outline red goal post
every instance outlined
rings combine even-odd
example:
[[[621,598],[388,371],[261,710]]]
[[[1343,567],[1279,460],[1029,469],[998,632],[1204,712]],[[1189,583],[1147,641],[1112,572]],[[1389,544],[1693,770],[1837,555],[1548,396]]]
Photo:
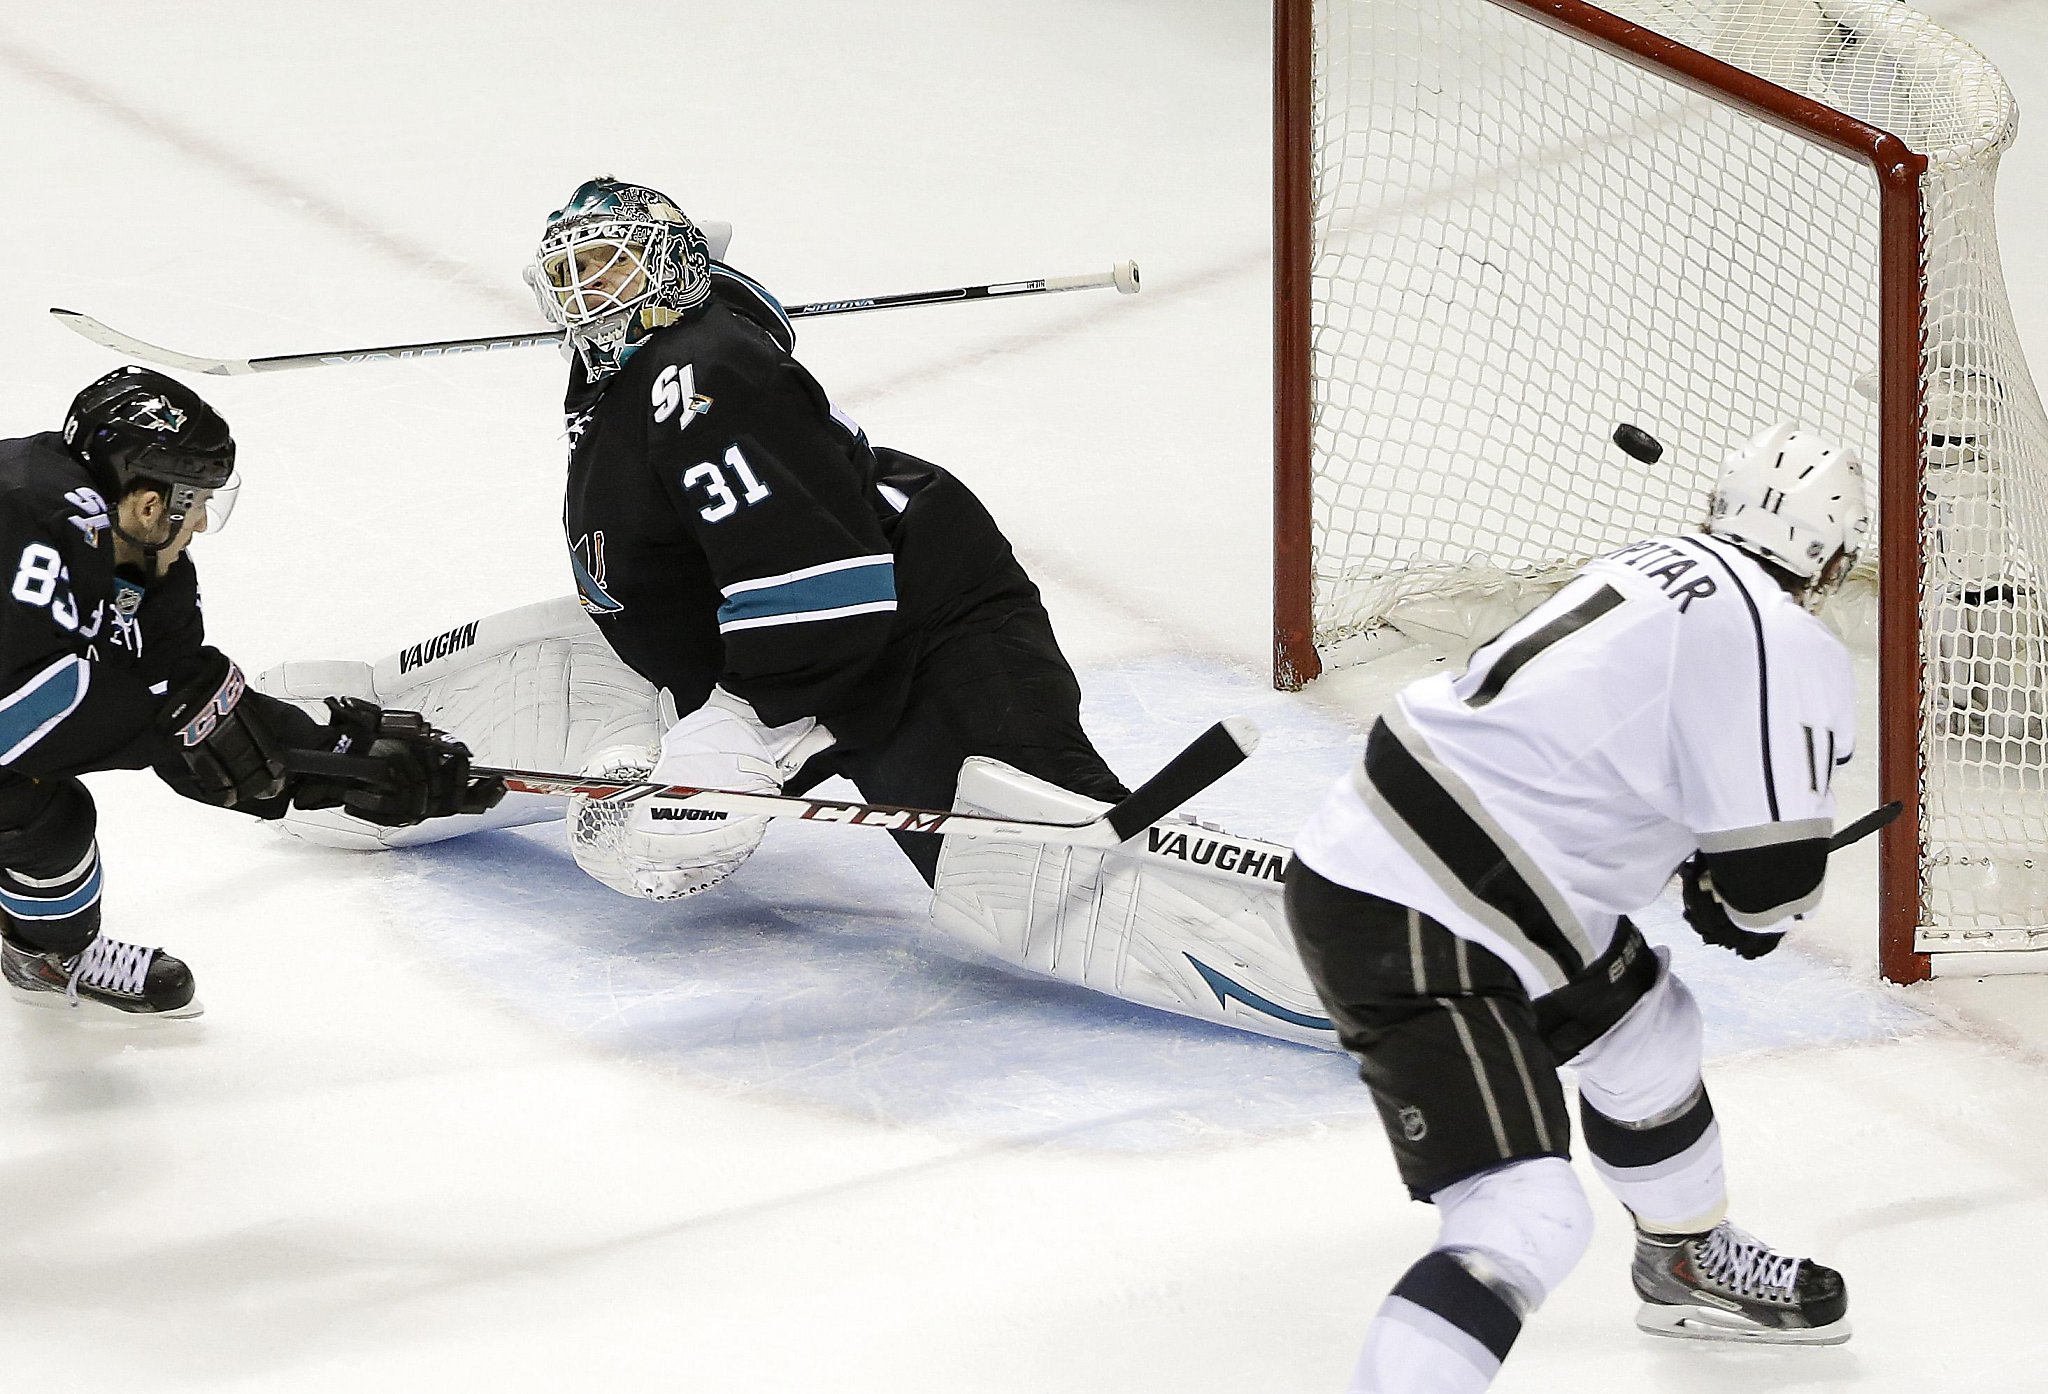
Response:
[[[1331,649],[1400,623],[1399,609],[1464,587],[1518,602],[1606,546],[1695,524],[1724,449],[1780,415],[1844,434],[1877,460],[1878,786],[1906,807],[1880,844],[1880,971],[1894,982],[1929,976],[1928,949],[1980,929],[2028,951],[2048,949],[2048,885],[2016,893],[2042,828],[2032,801],[2048,752],[2030,691],[2041,633],[2015,495],[1974,484],[1960,493],[1996,502],[1930,503],[1930,423],[1929,394],[1964,382],[1995,399],[2000,428],[2039,454],[2040,409],[2010,330],[1990,232],[1950,296],[1939,354],[1930,344],[1929,242],[1952,233],[1930,224],[1929,167],[1981,165],[1984,224],[1996,151],[2011,138],[2009,98],[1991,66],[1960,43],[1963,114],[1928,118],[1914,143],[1848,111],[1843,92],[1887,113],[1958,64],[1946,48],[1921,70],[1911,45],[1941,30],[1889,0],[1377,0],[1275,0],[1275,554],[1274,683],[1291,690],[1318,676]],[[1658,472],[1623,460],[1604,440],[1619,420],[1638,420],[1678,448]],[[1966,791],[2013,786],[2011,826],[1964,828]],[[1617,532],[1592,527],[1540,555],[1520,538],[1611,505]],[[1609,303],[1542,297],[1619,246],[1588,298],[1635,276]],[[1931,677],[1960,693],[1980,676],[1999,717],[1990,744],[1966,696],[1930,702]],[[1809,322],[1827,327],[1810,360],[1780,346]],[[1970,479],[1989,473],[1990,426],[1971,435]],[[1462,97],[1453,90],[1490,43],[1501,53]],[[2005,320],[1972,339],[1989,283]],[[1953,554],[1964,536],[1990,558],[1960,564]],[[1805,208],[1808,183],[1841,202]],[[1747,171],[1743,142],[1772,147]],[[1371,360],[1371,371],[1338,380],[1351,359]],[[1624,112],[1602,127],[1610,87]],[[1952,553],[1930,568],[1930,536]]]

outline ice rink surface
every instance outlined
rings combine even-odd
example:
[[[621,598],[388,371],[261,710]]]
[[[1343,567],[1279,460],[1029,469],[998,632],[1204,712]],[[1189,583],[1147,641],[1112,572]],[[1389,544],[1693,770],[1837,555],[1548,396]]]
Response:
[[[375,858],[318,850],[120,774],[97,777],[111,932],[167,945],[193,964],[209,1012],[189,1026],[84,1029],[59,1015],[0,1008],[1,1389],[226,1390],[1157,1391],[1336,1391],[1385,1289],[1430,1240],[1432,1213],[1404,1200],[1366,1096],[1341,1058],[1188,1023],[968,960],[922,928],[921,885],[886,840],[805,827],[778,832],[739,878],[683,904],[637,904],[584,879],[546,826]],[[729,258],[791,302],[1143,264],[1146,289],[805,322],[798,354],[877,440],[949,465],[987,498],[1041,584],[1089,695],[1090,727],[1125,777],[1141,776],[1217,715],[1245,711],[1268,732],[1262,753],[1195,807],[1243,832],[1285,837],[1344,764],[1390,685],[1428,662],[1406,654],[1286,698],[1268,689],[1268,6],[1248,0],[675,4],[6,4],[0,6],[0,238],[16,271],[0,284],[0,435],[55,428],[73,391],[118,361],[47,319],[62,304],[179,349],[238,356],[519,330],[538,321],[517,274],[547,211],[594,172],[649,182],[738,229]],[[1525,1333],[1497,1389],[1974,1391],[2048,1388],[2048,1345],[2026,1270],[2048,1239],[2047,980],[1876,986],[1868,843],[1833,884],[1823,932],[1755,965],[1697,947],[1668,910],[1650,925],[1702,997],[1738,1223],[1845,1271],[1857,1336],[1834,1350],[1710,1350],[1633,1331],[1627,1219],[1603,1193],[1593,1253]],[[374,657],[483,613],[564,592],[557,358],[536,351],[201,381],[237,429],[247,482],[231,529],[198,545],[211,637],[252,671],[289,657]],[[2007,275],[2037,371],[2048,364],[2048,278],[2039,274],[2048,144],[2023,135],[2001,182]],[[1998,60],[2030,113],[2048,109],[2048,17],[2034,0],[1936,0],[1925,7]],[[1843,795],[1846,812],[1871,800],[1867,765]]]

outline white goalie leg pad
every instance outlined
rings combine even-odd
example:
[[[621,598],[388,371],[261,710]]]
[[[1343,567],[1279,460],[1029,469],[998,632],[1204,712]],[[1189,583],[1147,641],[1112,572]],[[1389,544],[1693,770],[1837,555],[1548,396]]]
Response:
[[[934,925],[978,950],[1012,964],[1135,1002],[1275,1037],[1337,1049],[1337,1042],[1284,919],[1281,880],[1287,849],[1180,820],[1169,820],[1116,849],[1057,846],[962,836],[943,840],[931,912]],[[954,809],[1011,818],[1077,822],[1094,817],[1108,807],[981,756],[963,764]]]
[[[560,597],[471,621],[401,649],[373,664],[318,660],[282,663],[254,679],[256,689],[297,703],[319,718],[326,715],[319,698],[329,695],[359,696],[390,709],[418,711],[434,725],[466,743],[476,764],[550,771],[580,771],[594,752],[621,746],[653,747],[665,727],[660,693],[615,655],[575,597]],[[409,828],[383,829],[336,810],[292,811],[281,821],[287,832],[326,845],[371,849],[434,841],[478,831],[562,818],[564,799],[511,793],[488,813],[435,819]]]

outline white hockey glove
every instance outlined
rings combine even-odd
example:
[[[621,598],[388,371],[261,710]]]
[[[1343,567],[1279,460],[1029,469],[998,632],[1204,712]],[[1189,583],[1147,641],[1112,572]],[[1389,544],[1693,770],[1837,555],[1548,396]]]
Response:
[[[612,888],[642,899],[667,900],[699,893],[727,877],[751,855],[766,833],[767,819],[708,813],[643,801],[624,808],[579,797],[571,800],[569,831],[572,852],[581,869]],[[597,755],[583,773],[750,793],[778,793],[804,762],[832,745],[832,734],[810,717],[772,729],[763,724],[746,701],[716,688],[703,707],[681,719],[665,733],[658,748],[616,747]]]

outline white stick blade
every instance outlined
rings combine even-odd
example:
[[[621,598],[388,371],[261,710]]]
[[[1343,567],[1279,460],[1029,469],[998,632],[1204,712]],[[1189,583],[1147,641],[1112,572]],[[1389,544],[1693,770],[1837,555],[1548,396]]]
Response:
[[[1223,719],[1220,723],[1247,758],[1257,749],[1261,738],[1259,729],[1250,718],[1242,716],[1231,716]]]
[[[95,318],[71,310],[52,307],[49,312],[65,327],[94,343],[127,356],[190,372],[214,375],[239,375],[255,371],[247,361],[202,358],[155,346],[113,329]]]

